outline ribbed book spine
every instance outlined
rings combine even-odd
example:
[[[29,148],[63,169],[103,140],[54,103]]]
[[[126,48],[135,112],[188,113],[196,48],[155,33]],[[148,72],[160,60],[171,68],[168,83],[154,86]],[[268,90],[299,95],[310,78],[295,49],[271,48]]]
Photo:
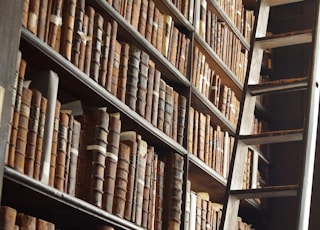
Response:
[[[148,69],[149,57],[146,53],[142,51],[141,53],[140,60],[140,67],[138,81],[138,86],[137,84],[138,89],[137,94],[136,109],[137,113],[141,115],[143,117],[145,116],[146,100],[147,91],[148,77]]]
[[[123,102],[125,102],[126,87],[127,79],[128,68],[129,56],[129,44],[125,42],[121,42],[121,53],[120,62],[119,73],[118,82],[117,97]]]

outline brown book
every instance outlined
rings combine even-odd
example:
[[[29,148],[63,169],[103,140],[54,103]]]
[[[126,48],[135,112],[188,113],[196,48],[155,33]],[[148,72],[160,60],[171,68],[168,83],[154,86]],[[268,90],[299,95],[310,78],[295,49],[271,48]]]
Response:
[[[136,139],[137,141],[137,136],[136,132],[132,131],[125,131],[127,132],[122,132],[120,135],[120,141],[130,147],[130,158],[128,179],[127,188],[126,201],[125,206],[124,217],[125,219],[130,221],[132,216],[132,206],[133,202],[134,186],[136,175],[136,170],[137,164],[136,166],[137,150],[137,144]]]
[[[25,158],[26,154],[27,138],[28,130],[30,115],[31,104],[32,94],[32,90],[25,88],[23,88],[22,96],[20,113],[19,117],[18,128],[15,153],[14,162],[14,169],[21,173],[24,173]]]
[[[186,186],[186,190],[185,207],[185,221],[184,225],[186,230],[187,230],[191,229],[190,225],[191,221],[190,222],[191,205],[191,181],[189,180],[187,180]]]
[[[71,156],[71,148],[72,135],[73,131],[74,117],[69,110],[63,110],[60,112],[66,113],[68,114],[69,120],[67,128],[67,132],[66,147],[66,154],[65,165],[64,182],[63,191],[66,192],[67,192],[69,181],[70,166]]]
[[[163,131],[164,125],[165,108],[166,90],[166,84],[164,80],[162,79],[160,80],[159,95],[158,114],[157,127],[162,131]]]
[[[221,84],[221,80],[219,76],[219,75],[214,74],[213,78],[210,95],[210,100],[213,104],[213,106],[214,104],[217,108],[219,104],[220,88]]]
[[[121,126],[120,113],[116,113],[114,114],[110,114],[109,119],[109,132],[107,142],[108,140],[107,149],[107,153],[105,162],[104,181],[103,192],[104,190],[103,199],[103,207],[107,212],[112,213],[114,195],[115,185],[116,173],[118,161],[119,146],[120,138]]]
[[[193,108],[191,106],[189,109],[188,123],[188,127],[187,144],[187,149],[191,154],[193,150],[193,144],[194,128],[194,115],[195,113]]]
[[[146,101],[145,112],[145,119],[151,123],[152,115],[152,107],[153,91],[154,87],[155,69],[155,64],[153,61],[149,60],[148,74],[147,87]]]
[[[199,137],[199,112],[196,110],[194,110],[194,118],[193,135],[193,142],[192,153],[197,156],[198,145]]]
[[[156,69],[155,71],[154,80],[153,90],[152,103],[152,109],[151,122],[153,126],[157,127],[158,118],[158,114],[159,98],[160,83],[161,77],[161,73],[160,71]]]
[[[107,67],[106,83],[105,88],[110,92],[111,92],[112,80],[113,71],[114,63],[114,57],[115,51],[118,26],[118,24],[114,19],[112,22],[111,36],[110,38],[109,53]]]
[[[25,174],[31,177],[33,177],[34,171],[34,166],[37,140],[37,136],[39,124],[40,114],[40,107],[42,95],[41,94],[38,90],[32,89],[32,95],[30,111],[30,115],[28,129],[27,141],[26,152],[24,171]]]
[[[181,95],[179,95],[178,102],[178,116],[177,133],[177,142],[182,145],[183,145],[185,128],[186,109],[187,105],[187,101],[185,96]]]
[[[120,0],[113,0],[112,3],[113,8],[117,11],[120,12]]]
[[[154,227],[155,230],[165,229],[167,229],[162,227],[163,222],[164,208],[164,192],[165,190],[164,185],[165,181],[164,177],[165,171],[165,164],[162,160],[158,160],[157,171],[156,190],[155,208]]]
[[[55,230],[55,224],[52,223],[44,220],[42,219],[37,218],[36,221],[36,230]]]
[[[85,12],[88,17],[88,21],[87,34],[88,39],[86,41],[85,46],[84,59],[84,63],[83,72],[88,75],[90,75],[90,69],[92,54],[93,40],[94,24],[95,14],[95,10],[94,8],[90,6],[86,6]]]
[[[157,26],[158,24],[158,29],[155,31],[157,32],[156,37],[156,47],[158,51],[162,53],[163,47],[163,40],[165,40],[165,35],[164,31],[163,31],[165,27],[164,16],[161,12],[159,12]]]
[[[114,230],[114,227],[106,225],[101,225],[96,228],[94,229],[99,230]]]
[[[141,50],[137,47],[133,45],[131,47],[130,45],[129,55],[128,72],[127,76],[126,91],[125,103],[133,110],[135,111],[136,109],[137,91],[138,89],[139,71],[140,58]]]
[[[6,230],[7,229],[14,229],[15,225],[16,218],[17,212],[16,210],[10,207],[6,206],[0,206],[0,229]]]
[[[164,173],[165,171],[164,178],[164,210],[167,210],[163,214],[163,229],[180,229],[182,209],[181,204],[182,206],[182,191],[181,189],[183,185],[183,176],[184,172],[183,168],[184,162],[184,157],[176,153],[171,153],[164,156],[165,168]]]
[[[177,141],[178,124],[178,111],[179,113],[178,106],[179,94],[175,91],[173,91],[173,106],[172,117],[171,134],[171,138],[176,141]]]
[[[40,0],[30,0],[29,5],[28,21],[27,26],[28,30],[32,32],[33,34],[37,34],[38,22],[39,18],[39,14]]]
[[[197,155],[200,160],[204,161],[205,149],[205,140],[206,122],[206,115],[202,113],[199,113],[199,129],[198,144]]]
[[[118,82],[117,97],[123,102],[125,102],[126,87],[127,79],[128,68],[129,56],[129,51],[130,47],[128,43],[125,42],[121,42],[121,51],[120,62],[119,73]]]
[[[102,41],[104,18],[99,13],[95,13],[94,20],[94,24],[92,42],[91,62],[90,67],[90,77],[96,81],[98,83],[99,75],[100,64],[101,54]]]
[[[122,218],[124,217],[126,198],[128,179],[129,170],[130,156],[130,147],[122,142],[120,142],[119,147],[119,152],[117,168],[116,173],[115,187],[113,203],[113,210],[112,212],[113,214]]]
[[[74,21],[73,32],[72,48],[71,53],[71,61],[75,66],[79,67],[79,66],[80,47],[85,35],[83,29],[84,18],[85,10],[85,0],[77,0],[76,4]]]
[[[88,15],[85,14],[83,17],[83,20],[82,31],[80,34],[80,38],[81,42],[80,43],[80,47],[78,61],[78,68],[82,71],[84,71],[85,59],[86,53],[86,49],[87,41],[90,39],[88,35],[88,27],[89,19]]]
[[[166,134],[171,137],[172,135],[172,125],[173,107],[173,102],[174,92],[172,87],[168,85],[166,85],[165,100],[164,116],[163,131]],[[161,90],[161,87],[160,88]]]
[[[138,0],[141,1],[140,10],[140,12],[138,22],[138,31],[144,38],[145,36],[147,20],[148,6],[148,0]]]
[[[22,13],[21,22],[24,27],[27,28],[28,23],[29,9],[29,4],[30,0],[23,0],[22,11]]]
[[[141,4],[142,0],[133,0],[132,2],[132,6],[131,21],[131,25],[137,30],[138,30],[139,18],[140,14]]]
[[[158,8],[156,7],[154,8],[153,19],[152,26],[151,43],[152,45],[159,50],[157,45],[157,41],[159,25],[159,20],[160,12]]]
[[[71,60],[72,48],[73,35],[75,20],[76,5],[77,0],[64,0],[63,5],[63,14],[62,18],[63,22],[61,30],[61,40],[60,52],[66,59],[70,61]]]
[[[138,88],[137,92],[136,111],[139,114],[143,117],[145,116],[146,100],[147,93],[148,75],[148,71],[149,55],[146,53],[142,51],[141,50],[140,63],[139,74],[138,78],[138,82],[137,86]]]
[[[178,46],[179,42],[178,41],[181,36],[178,29],[177,28],[173,26],[172,28],[172,32],[169,43],[170,44],[170,48],[168,50],[168,55],[167,57],[170,62],[175,66],[178,67],[178,65],[176,63],[178,59],[179,61],[179,56],[177,56],[178,50]]]
[[[172,19],[173,18],[169,15],[163,15],[163,30],[162,47],[161,52],[164,57],[169,58],[168,54],[169,52],[169,48],[171,37],[171,30],[173,26]]]
[[[118,84],[119,74],[120,68],[121,50],[121,45],[116,39],[115,42],[114,52],[113,63],[112,75],[111,84],[111,94],[114,94],[112,95],[117,96]]]
[[[155,2],[152,0],[148,2],[147,17],[145,33],[145,37],[147,41],[149,41],[150,44],[152,40],[152,31],[154,15],[155,6]]]
[[[157,174],[158,176],[157,170],[158,160],[158,156],[155,152],[154,154],[151,165],[152,169],[151,174],[150,194],[149,204],[148,223],[147,228],[149,229],[153,229],[155,224],[156,206],[156,200],[157,182]]]
[[[48,45],[54,48],[56,45],[57,40],[58,36],[58,32],[61,27],[62,23],[62,8],[63,0],[52,0],[52,3],[50,15],[48,15],[49,20],[48,35],[48,42],[47,40]]]
[[[199,47],[195,46],[194,45],[193,59],[193,63],[192,78],[192,83],[194,86],[198,86],[196,85],[197,79],[197,70],[199,59],[200,61],[199,54]]]
[[[40,1],[39,12],[37,28],[37,36],[43,41],[45,41],[45,39],[47,23],[48,5],[49,0],[42,0]]]
[[[207,114],[205,114],[206,118],[205,116],[205,131],[204,148],[204,161],[208,166],[209,164],[209,160],[210,144],[210,128],[211,116]]]
[[[125,20],[129,22],[130,24],[131,22],[132,10],[133,4],[133,0],[127,0],[126,3],[125,11],[124,12],[124,16]]]
[[[100,67],[99,74],[98,83],[104,87],[105,87],[106,83],[106,79],[108,68],[108,64],[110,47],[110,43],[112,26],[111,22],[107,20],[104,21],[103,28],[102,41],[101,54]]]
[[[16,217],[16,225],[20,227],[18,228],[22,230],[26,229],[31,230],[36,230],[36,217],[30,216],[22,213],[18,213]]]
[[[224,116],[226,116],[227,104],[227,100],[229,88],[226,85],[222,85],[221,88],[219,98],[219,103],[218,108]]]

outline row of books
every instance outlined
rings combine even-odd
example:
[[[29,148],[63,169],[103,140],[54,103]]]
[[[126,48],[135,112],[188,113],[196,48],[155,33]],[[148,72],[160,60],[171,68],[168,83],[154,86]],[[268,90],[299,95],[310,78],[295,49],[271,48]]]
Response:
[[[0,229],[9,230],[55,230],[57,226],[53,223],[37,217],[18,212],[17,211],[17,210],[11,207],[7,206],[0,206]],[[98,226],[94,226],[89,229],[96,230],[113,230],[115,229],[111,226],[104,225],[100,225]]]
[[[189,183],[187,192],[187,196],[186,209],[187,209],[186,216],[186,229],[188,230],[203,229],[218,230],[220,226],[223,206],[222,204],[211,201],[208,193],[204,192],[195,192],[190,189],[190,183]],[[254,229],[251,224],[244,223],[240,217],[238,217],[238,223],[237,230],[252,230]]]
[[[190,106],[189,117],[189,121],[188,128],[189,126],[188,137],[188,144],[187,149],[210,167],[212,168],[226,179],[228,175],[230,158],[232,151],[233,147],[234,139],[229,133],[221,130],[220,125],[212,126],[210,122],[211,118],[209,115],[199,112],[191,107]]]

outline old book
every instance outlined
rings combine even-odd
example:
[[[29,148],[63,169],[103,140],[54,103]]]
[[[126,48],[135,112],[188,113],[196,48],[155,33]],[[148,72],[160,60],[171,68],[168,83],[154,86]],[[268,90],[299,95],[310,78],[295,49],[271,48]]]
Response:
[[[178,55],[177,56],[178,50],[178,41],[180,36],[181,36],[178,29],[176,27],[172,26],[171,31],[171,35],[169,43],[170,47],[168,50],[168,55],[167,57],[170,62],[175,66],[177,67],[177,65],[176,63],[178,59],[180,59]]]
[[[148,1],[148,5],[146,21],[145,37],[151,44],[152,36],[153,19],[154,18],[155,2],[152,0],[150,1]]]
[[[210,95],[210,100],[213,104],[214,106],[218,107],[219,103],[220,90],[221,86],[221,80],[219,76],[219,75],[214,74],[211,88]]]
[[[208,166],[209,164],[209,160],[210,144],[210,128],[211,116],[209,114],[205,114],[205,131],[204,148],[204,161]]]
[[[36,230],[55,230],[55,224],[52,223],[48,221],[38,218],[36,220]]]
[[[171,134],[171,138],[176,141],[177,141],[178,125],[178,121],[179,103],[179,94],[175,91],[173,91],[173,106],[172,117]]]
[[[76,5],[77,0],[64,0],[63,5],[63,10],[62,19],[63,21],[61,29],[61,39],[60,52],[66,59],[70,61],[71,60],[72,46],[75,17]]]
[[[187,144],[187,150],[192,153],[193,149],[193,144],[194,128],[194,117],[195,113],[193,107],[190,107],[189,110],[188,123],[188,127]]]
[[[164,80],[160,79],[159,96],[158,108],[158,112],[157,127],[162,131],[163,131],[164,123],[165,107],[166,89],[166,84]]]
[[[147,91],[148,78],[149,56],[148,54],[142,51],[141,51],[138,80],[137,89],[136,111],[139,114],[143,117],[145,116],[146,101]]]
[[[152,105],[152,109],[151,122],[153,126],[157,127],[158,118],[158,114],[159,98],[160,83],[161,77],[161,73],[159,70],[155,69],[154,81],[153,88]]]
[[[173,27],[173,23],[172,18],[170,15],[163,15],[163,30],[162,47],[161,52],[164,57],[168,58],[169,46],[171,38],[171,28]]]
[[[20,229],[36,230],[36,217],[35,217],[21,213],[18,213],[16,217],[16,225],[18,225]]]
[[[204,158],[205,152],[204,150],[205,146],[205,139],[206,121],[206,115],[203,113],[199,113],[199,124],[198,141],[198,145],[197,154],[196,154],[200,160],[204,161],[205,156]]]
[[[39,18],[39,14],[40,0],[30,0],[29,4],[29,8],[28,21],[27,26],[28,30],[32,32],[33,34],[37,34],[38,22]]]
[[[125,103],[133,110],[135,111],[136,109],[137,92],[138,88],[139,70],[140,59],[141,51],[137,46],[132,45],[130,46],[129,55],[128,72],[127,76],[126,91]]]
[[[103,190],[104,191],[103,198],[103,207],[107,212],[112,213],[115,185],[116,174],[118,159],[119,148],[120,138],[121,126],[120,113],[109,114],[109,132],[107,142],[108,140],[107,149],[107,153],[105,161],[104,181]]]
[[[112,22],[111,36],[110,39],[109,54],[107,66],[106,84],[105,88],[110,92],[111,92],[112,78],[113,69],[114,65],[114,58],[116,42],[118,25],[116,21],[114,19]]]
[[[123,0],[121,1],[120,2],[120,7],[119,12],[124,18],[125,16],[125,14],[127,6],[127,0]]]
[[[49,0],[42,0],[41,2],[40,0],[39,12],[37,26],[37,36],[43,41],[45,41],[46,30],[47,26],[48,26],[46,22],[47,22],[48,6],[48,4]]]
[[[144,37],[145,37],[146,29],[147,20],[148,6],[148,0],[141,0],[140,10],[138,26],[138,32]]]
[[[183,167],[184,163],[184,157],[176,153],[170,153],[165,155],[163,159],[165,164],[164,185],[164,210],[165,210],[163,218],[163,229],[179,229],[181,224],[182,204],[182,192],[181,188],[183,184],[183,177],[184,171]]]
[[[154,86],[155,70],[155,64],[153,61],[149,60],[148,68],[148,72],[147,89],[146,99],[145,112],[145,119],[151,123],[152,115],[152,108],[153,90]]]
[[[116,174],[115,186],[113,204],[113,208],[112,212],[113,214],[122,218],[124,217],[126,198],[127,191],[128,177],[129,171],[130,155],[130,151],[131,151],[130,147],[122,142],[120,142],[119,147],[119,153]]]
[[[204,40],[206,36],[206,23],[207,7],[207,1],[205,0],[201,0],[200,3],[200,7],[199,24],[199,34]]]
[[[31,104],[32,94],[32,90],[25,88],[23,88],[22,96],[20,113],[19,117],[18,128],[17,136],[15,153],[14,160],[14,169],[21,173],[24,173],[25,158],[26,154],[27,138],[28,130],[30,115]]]
[[[156,6],[154,9],[153,17],[152,28],[151,39],[151,43],[154,47],[158,49],[157,45],[157,41],[159,25],[158,22],[159,24],[159,18],[160,12],[158,8]]]
[[[58,31],[60,30],[62,23],[62,10],[63,0],[53,0],[52,3],[50,14],[49,16],[48,14],[49,22],[48,33],[48,37],[47,44],[52,47],[55,48],[58,36]]]
[[[81,31],[80,36],[81,34],[80,38],[81,40],[79,53],[78,62],[78,68],[82,71],[84,71],[85,58],[86,54],[86,48],[87,42],[90,38],[91,39],[88,35],[88,27],[89,19],[88,15],[85,14],[83,17],[82,33]]]
[[[156,230],[165,229],[167,228],[162,227],[163,222],[164,210],[164,194],[165,190],[164,186],[165,180],[165,163],[161,160],[159,158],[157,166],[156,189],[155,206],[154,228]]]
[[[24,173],[29,176],[33,178],[36,148],[37,136],[39,123],[40,113],[40,107],[42,95],[41,94],[38,90],[32,89],[32,95],[30,111],[30,115],[28,129],[27,140],[26,153],[24,169]]]
[[[113,0],[112,3],[113,8],[117,11],[120,12],[120,0]]]
[[[102,54],[101,56],[102,49],[101,51],[102,44],[102,40],[104,19],[101,14],[97,13],[95,13],[94,20],[93,32],[92,43],[91,62],[90,65],[90,76],[94,81],[98,82],[99,77],[100,61]]]
[[[126,6],[124,13],[124,16],[125,20],[129,22],[130,24],[131,22],[132,10],[133,4],[133,0],[127,0],[126,3],[127,3]]]
[[[106,83],[106,79],[108,68],[109,54],[110,48],[111,32],[112,28],[112,24],[109,20],[105,20],[104,24],[103,25],[102,44],[101,51],[100,68],[99,72],[98,83],[104,87],[105,87]]]
[[[190,197],[190,215],[189,226],[189,230],[196,230],[196,210],[197,210],[196,206],[197,200],[197,196],[196,192],[192,191],[191,190]]]
[[[4,229],[2,230],[9,229],[14,229],[16,218],[17,212],[15,209],[8,206],[0,206],[0,229]]]
[[[121,50],[120,63],[119,72],[118,81],[117,98],[121,100],[123,102],[125,102],[126,86],[128,69],[129,55],[129,48],[130,48],[129,44],[125,42],[121,42]]]
[[[150,229],[154,229],[155,224],[156,206],[156,200],[157,182],[157,177],[158,173],[157,170],[158,160],[158,156],[155,152],[153,157],[151,167],[152,167],[151,176],[150,194],[149,205],[148,221],[147,228]]]
[[[139,18],[140,14],[141,4],[142,0],[133,0],[132,2],[132,6],[131,21],[131,25],[137,30],[138,30]]]
[[[182,145],[183,145],[185,128],[186,109],[187,105],[187,100],[185,96],[181,95],[179,95],[178,100],[178,115],[177,132],[177,142]]]
[[[36,143],[36,147],[34,161],[34,165],[33,178],[37,179],[35,180],[40,180],[40,173],[41,161],[43,150],[43,144],[45,125],[46,116],[47,104],[47,100],[46,98],[42,96],[41,98],[39,116],[39,121],[37,134]]]
[[[197,76],[198,64],[200,59],[199,56],[200,54],[199,47],[197,46],[194,47],[193,59],[193,63],[192,78],[192,84],[197,87]]]
[[[190,217],[191,201],[191,181],[189,180],[187,180],[186,188],[185,211],[185,221],[184,228],[185,230],[189,230],[190,228]]]
[[[165,40],[165,30],[164,32],[165,25],[164,16],[159,10],[158,19],[158,23],[157,21],[158,29],[156,30],[157,34],[155,35],[156,37],[156,47],[158,51],[162,53],[163,47],[163,40]]]
[[[198,145],[199,137],[199,111],[195,110],[194,111],[194,118],[193,135],[193,140],[192,153],[197,156]]]
[[[85,10],[86,14],[88,17],[87,36],[88,38],[86,41],[85,46],[84,57],[84,61],[83,72],[88,75],[90,75],[90,69],[92,54],[93,35],[94,27],[95,9],[92,7],[87,5]]]
[[[24,27],[27,28],[28,22],[29,10],[29,6],[30,0],[23,0],[22,11],[21,22]]]
[[[112,72],[111,87],[111,94],[114,94],[112,95],[117,96],[118,84],[119,74],[120,68],[121,50],[121,44],[116,39],[114,46],[115,46],[114,49],[113,66]]]
[[[127,186],[127,190],[125,206],[124,217],[125,219],[130,221],[132,216],[133,194],[134,196],[134,186],[136,175],[136,170],[137,164],[136,166],[137,150],[137,141],[136,143],[137,136],[136,132],[132,131],[125,131],[127,132],[122,132],[120,135],[120,142],[125,144],[129,146],[130,148],[130,158],[128,180]]]
[[[163,132],[166,134],[171,137],[172,135],[172,125],[173,107],[173,102],[174,92],[172,87],[168,85],[166,85],[165,94],[165,104],[164,113]],[[161,87],[160,88],[161,90]]]
[[[85,11],[85,0],[77,0],[76,4],[73,31],[72,49],[71,52],[71,61],[75,66],[79,67],[79,63],[80,49],[81,43],[83,43],[86,35],[83,30],[84,19]]]
[[[73,128],[74,120],[74,116],[72,115],[72,111],[67,110],[63,105],[62,108],[61,112],[63,113],[67,113],[69,118],[68,127],[67,125],[67,130],[66,155],[65,163],[64,182],[64,192],[68,192],[67,191],[69,180],[70,166],[71,152],[71,145]]]
[[[96,228],[94,229],[99,230],[114,230],[114,227],[106,225],[101,225]]]

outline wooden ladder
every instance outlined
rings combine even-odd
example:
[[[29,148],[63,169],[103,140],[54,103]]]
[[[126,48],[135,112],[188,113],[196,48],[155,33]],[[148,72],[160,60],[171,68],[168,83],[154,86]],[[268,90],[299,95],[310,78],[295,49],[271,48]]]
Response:
[[[220,230],[232,230],[236,229],[240,200],[244,199],[269,198],[291,196],[298,196],[297,216],[293,217],[296,221],[296,229],[302,230],[308,229],[313,173],[313,169],[315,154],[316,138],[319,107],[319,95],[320,62],[319,51],[320,47],[319,34],[319,0],[316,0],[315,15],[315,26],[311,30],[285,33],[285,34],[266,36],[270,10],[271,7],[298,2],[302,2],[302,0],[259,0],[254,29],[254,35],[249,58],[246,80],[244,86],[238,123],[235,138],[235,143],[230,164],[230,169],[227,184],[221,221]],[[301,180],[299,184],[291,185],[271,186],[259,188],[242,189],[245,164],[249,146],[260,144],[269,144],[285,142],[291,142],[294,141],[303,141],[303,153],[302,170],[299,176]],[[255,135],[251,135],[251,129],[256,103],[256,96],[274,93],[285,93],[295,90],[307,90],[307,102],[303,128],[294,130],[285,130],[271,131]],[[259,84],[260,73],[264,50],[281,47],[295,45],[304,44],[307,43],[312,43],[314,55],[313,55],[310,76],[290,79],[285,79]]]

